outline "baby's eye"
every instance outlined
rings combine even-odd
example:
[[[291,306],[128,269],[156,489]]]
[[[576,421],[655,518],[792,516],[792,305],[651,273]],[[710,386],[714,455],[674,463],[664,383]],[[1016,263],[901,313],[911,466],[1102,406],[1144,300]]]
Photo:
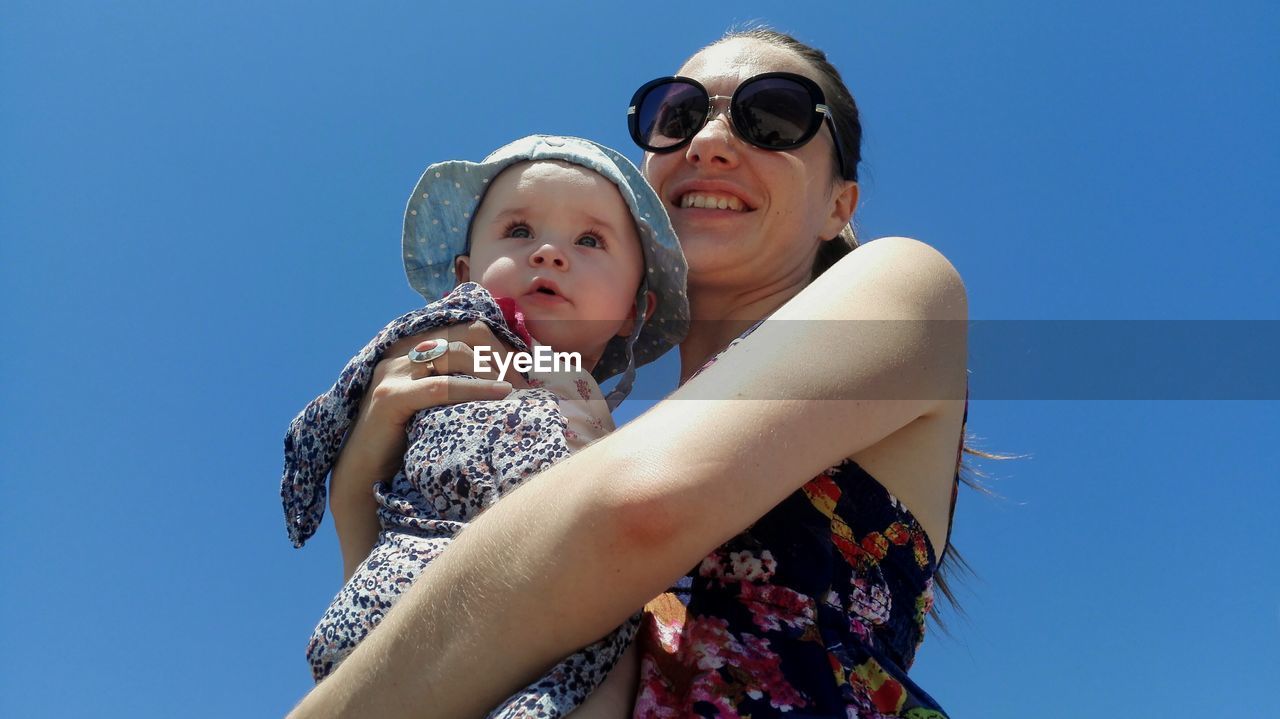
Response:
[[[533,235],[531,228],[522,223],[515,223],[508,227],[505,233],[507,237],[518,238],[531,238]]]
[[[576,244],[593,248],[604,248],[604,241],[598,235],[592,234],[586,234],[578,238]]]

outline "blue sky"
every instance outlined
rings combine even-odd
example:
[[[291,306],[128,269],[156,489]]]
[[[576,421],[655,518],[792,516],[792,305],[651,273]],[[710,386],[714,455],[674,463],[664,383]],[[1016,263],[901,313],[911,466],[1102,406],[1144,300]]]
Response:
[[[0,541],[0,615],[7,618],[0,664],[0,716],[206,717],[282,715],[309,687],[304,642],[340,581],[341,566],[330,524],[301,552],[287,544],[277,492],[284,427],[384,321],[418,304],[403,275],[397,246],[404,201],[425,164],[479,156],[531,131],[580,134],[637,154],[626,139],[623,107],[636,85],[666,73],[732,23],[761,18],[830,52],[861,104],[866,132],[861,235],[912,235],[940,247],[966,278],[973,317],[985,320],[1280,320],[1280,259],[1271,222],[1279,188],[1280,12],[1270,3],[936,3],[712,4],[669,8],[562,3],[482,4],[373,3],[361,8],[311,3],[14,2],[0,10],[0,309],[7,349],[0,357]],[[1041,396],[974,400],[970,426],[985,448],[1024,456],[985,466],[1001,499],[963,494],[953,538],[979,573],[960,590],[966,615],[927,639],[912,674],[956,716],[1229,715],[1263,708],[1280,680],[1280,572],[1276,564],[1280,407],[1273,388],[1236,400]],[[1190,397],[1202,379],[1172,358],[1152,357],[1151,368],[1184,376]],[[675,376],[667,361],[645,376],[651,396]],[[618,414],[625,421],[647,405],[631,401]],[[1233,346],[1208,347],[1230,360]]]

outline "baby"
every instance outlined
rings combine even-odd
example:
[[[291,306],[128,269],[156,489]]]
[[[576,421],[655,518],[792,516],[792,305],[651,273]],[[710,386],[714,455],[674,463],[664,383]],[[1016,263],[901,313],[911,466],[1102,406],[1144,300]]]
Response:
[[[526,373],[530,389],[515,390],[504,400],[449,405],[420,411],[409,424],[404,467],[393,479],[372,488],[380,531],[376,543],[339,592],[315,630],[307,653],[317,682],[327,676],[376,625],[425,564],[437,556],[468,521],[527,478],[613,429],[609,411],[630,391],[636,366],[653,360],[678,343],[688,328],[684,259],[661,201],[625,156],[595,143],[569,137],[531,136],[502,147],[480,163],[453,161],[429,166],[412,193],[405,215],[403,246],[409,283],[431,303],[390,323],[347,365],[334,387],[307,406],[291,424],[286,440],[282,496],[291,540],[299,547],[315,532],[324,511],[325,482],[379,360],[398,340],[451,325],[482,321],[513,350],[541,355],[540,346],[581,359],[581,370],[563,367]],[[623,654],[636,631],[634,618],[600,641],[567,658],[491,713],[496,717],[559,717],[581,706]],[[606,402],[597,383],[618,374],[623,376]],[[434,355],[413,350],[411,360]]]

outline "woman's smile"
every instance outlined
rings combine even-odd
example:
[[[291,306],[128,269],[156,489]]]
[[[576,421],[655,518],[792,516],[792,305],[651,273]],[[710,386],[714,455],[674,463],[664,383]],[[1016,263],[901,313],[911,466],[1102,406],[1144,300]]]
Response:
[[[690,192],[684,194],[679,201],[680,208],[685,209],[691,208],[729,210],[735,212],[751,211],[745,207],[741,200],[734,196],[707,192]]]

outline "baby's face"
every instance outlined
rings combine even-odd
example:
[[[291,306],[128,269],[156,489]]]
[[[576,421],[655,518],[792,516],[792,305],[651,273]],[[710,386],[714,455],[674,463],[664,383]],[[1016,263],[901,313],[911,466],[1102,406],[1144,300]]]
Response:
[[[496,296],[512,297],[519,302],[534,337],[558,351],[580,352],[585,362],[594,363],[611,337],[630,331],[634,316],[634,300],[643,273],[643,257],[634,220],[615,184],[600,175],[580,166],[552,161],[516,163],[493,180],[471,224],[471,254],[458,260],[458,279],[477,282]]]

